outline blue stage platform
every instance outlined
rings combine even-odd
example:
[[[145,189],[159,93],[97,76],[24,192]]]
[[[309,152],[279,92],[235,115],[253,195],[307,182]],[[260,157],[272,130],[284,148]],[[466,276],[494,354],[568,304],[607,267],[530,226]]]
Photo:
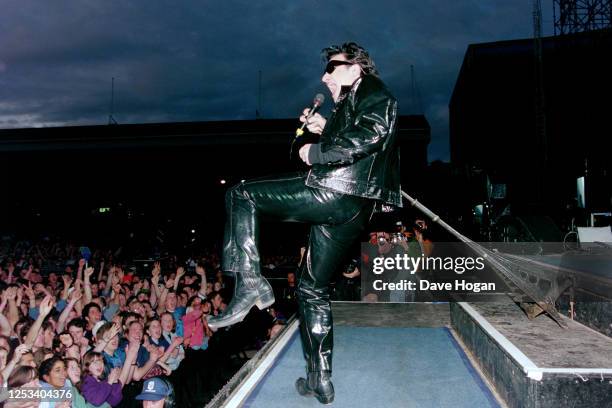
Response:
[[[498,407],[499,405],[447,328],[359,327],[336,325],[334,335],[335,340],[333,381],[337,395],[332,407],[369,408],[381,407],[458,408]],[[300,396],[295,390],[294,383],[297,378],[304,375],[304,364],[298,330],[294,330],[287,342],[275,357],[257,384],[250,388],[241,406],[250,408],[299,407],[321,407],[315,399]]]

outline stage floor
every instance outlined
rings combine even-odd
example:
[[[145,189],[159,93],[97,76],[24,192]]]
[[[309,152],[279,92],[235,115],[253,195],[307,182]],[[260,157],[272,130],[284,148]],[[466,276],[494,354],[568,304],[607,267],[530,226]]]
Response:
[[[575,321],[563,317],[563,321],[568,325],[567,329],[562,328],[548,316],[542,315],[533,320],[529,320],[519,307],[508,298],[504,296],[499,296],[497,302],[479,303],[470,303],[471,307],[475,310],[513,344],[521,349],[524,354],[539,367],[566,369],[576,368],[591,369],[612,368],[612,339]]]
[[[334,304],[334,366],[333,379],[336,395],[333,407],[370,408],[376,407],[421,408],[500,407],[498,403],[448,329],[440,324],[448,321],[448,305],[364,304]],[[242,406],[255,408],[292,407],[321,407],[316,399],[303,397],[297,394],[294,385],[296,379],[304,375],[305,365],[298,331],[296,329],[288,342],[277,356],[267,373],[252,390]],[[381,321],[374,318],[372,311],[387,316],[385,325],[393,327],[359,327],[359,322],[366,326],[371,322],[381,325]],[[406,318],[416,314],[421,317],[417,324],[413,321]]]

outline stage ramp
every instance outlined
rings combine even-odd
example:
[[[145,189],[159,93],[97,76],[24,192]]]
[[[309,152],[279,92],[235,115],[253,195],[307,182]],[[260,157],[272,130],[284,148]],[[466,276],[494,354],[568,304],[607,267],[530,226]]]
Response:
[[[612,339],[575,321],[562,316],[567,329],[561,327],[551,319],[544,316],[531,320],[507,297],[500,296],[495,302],[477,303],[450,303],[452,327],[475,358],[485,374],[494,386],[497,392],[509,407],[524,408],[589,408],[612,407]]]
[[[469,360],[451,332],[449,304],[433,304],[379,303],[375,304],[335,302],[333,306],[334,318],[334,344],[333,378],[336,394],[332,407],[447,408],[502,407]],[[296,391],[294,385],[296,379],[304,375],[305,367],[297,321],[292,321],[282,334],[259,355],[233,385],[229,384],[209,406],[268,408],[281,407],[321,407],[320,403],[313,398],[302,397]]]

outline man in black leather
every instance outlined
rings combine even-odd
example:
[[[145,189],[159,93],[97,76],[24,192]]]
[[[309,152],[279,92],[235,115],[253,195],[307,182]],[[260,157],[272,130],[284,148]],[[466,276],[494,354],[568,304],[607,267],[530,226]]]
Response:
[[[373,62],[366,51],[354,42],[323,49],[327,65],[322,80],[331,92],[335,106],[328,121],[317,113],[310,116],[307,108],[300,119],[312,133],[320,134],[319,144],[306,144],[299,151],[300,158],[311,167],[309,172],[242,182],[228,191],[226,197],[227,215],[222,264],[223,270],[235,273],[236,281],[234,297],[222,315],[209,318],[209,326],[214,329],[240,322],[254,304],[263,309],[275,302],[271,286],[260,274],[260,259],[258,249],[258,217],[263,214],[287,221],[303,222],[311,225],[308,247],[298,271],[299,282],[297,291],[303,351],[307,364],[307,378],[298,379],[296,386],[300,394],[316,397],[321,403],[330,403],[335,396],[331,381],[333,333],[329,283],[349,249],[367,225],[376,205],[401,206],[399,171],[399,155],[395,139],[397,107],[396,101],[379,78]]]

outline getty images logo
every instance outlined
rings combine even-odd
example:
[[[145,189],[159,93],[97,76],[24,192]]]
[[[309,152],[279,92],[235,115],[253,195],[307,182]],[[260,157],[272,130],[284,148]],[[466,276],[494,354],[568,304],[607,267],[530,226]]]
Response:
[[[477,270],[480,271],[485,268],[484,258],[480,257],[475,258],[469,257],[427,257],[423,254],[418,257],[405,254],[397,254],[393,257],[377,257],[373,259],[373,265],[372,272],[378,275],[390,270],[405,270],[410,272],[410,274],[415,274],[418,270],[441,271],[452,271],[460,275],[467,271]]]

